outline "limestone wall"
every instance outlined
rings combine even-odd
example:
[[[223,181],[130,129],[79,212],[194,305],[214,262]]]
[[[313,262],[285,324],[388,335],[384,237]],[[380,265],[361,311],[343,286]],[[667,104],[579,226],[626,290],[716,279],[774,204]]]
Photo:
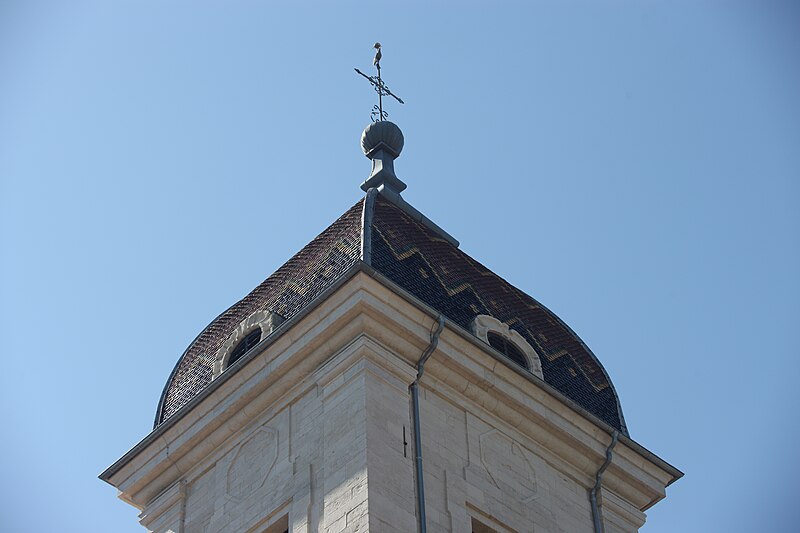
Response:
[[[416,374],[414,364],[429,340],[432,318],[368,278],[361,278],[346,286],[262,353],[223,380],[207,396],[163,430],[155,432],[110,469],[109,480],[121,489],[121,497],[141,508],[140,523],[155,533],[207,533],[240,532],[266,533],[413,532],[417,530],[413,439],[408,387]],[[468,336],[446,329],[421,381],[421,414],[427,521],[429,531],[462,533],[495,531],[587,533],[593,531],[588,492],[610,439],[606,431],[529,378],[497,361]],[[635,532],[645,521],[641,510],[661,498],[672,475],[631,444],[618,444],[601,496],[607,533]]]
[[[374,359],[396,356],[364,338],[341,358],[351,365],[325,384],[316,383],[278,410],[267,409],[185,476],[179,484],[177,497],[167,490],[143,514],[142,524],[155,532],[193,533],[271,531],[272,523],[296,533],[314,532],[335,533],[348,531],[407,532],[416,531],[413,440],[407,384],[414,375],[391,374]],[[466,400],[459,406],[441,395],[426,380],[421,399],[423,450],[427,512],[429,532],[470,532],[473,518],[497,531],[590,533],[592,529],[587,487],[538,456],[526,439]],[[636,531],[638,524],[615,519],[606,531]],[[353,356],[358,351],[369,351],[369,357]]]

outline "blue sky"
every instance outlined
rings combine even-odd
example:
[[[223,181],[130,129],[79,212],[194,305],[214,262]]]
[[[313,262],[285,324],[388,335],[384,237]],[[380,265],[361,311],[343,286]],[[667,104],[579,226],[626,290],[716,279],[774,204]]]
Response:
[[[370,170],[357,142],[369,116],[374,94],[352,68],[369,69],[375,40],[384,43],[383,77],[407,105],[387,104],[390,118],[403,128],[407,144],[396,170],[409,185],[405,198],[461,241],[464,250],[559,314],[599,356],[614,382],[633,438],[687,473],[649,513],[644,532],[795,531],[794,489],[798,475],[798,350],[795,344],[800,302],[800,7],[794,2],[695,1],[314,3],[119,0],[56,2],[1,0],[0,7],[0,310],[4,371],[2,394],[4,438],[0,440],[0,528],[4,531],[137,532],[136,512],[95,476],[149,432],[161,389],[181,352],[210,320],[260,282],[360,197],[358,186]]]

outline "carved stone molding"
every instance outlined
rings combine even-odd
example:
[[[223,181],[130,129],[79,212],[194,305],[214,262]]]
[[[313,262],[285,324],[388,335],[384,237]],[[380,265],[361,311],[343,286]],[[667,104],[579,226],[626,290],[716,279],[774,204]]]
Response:
[[[477,337],[489,345],[488,333],[493,332],[502,336],[515,345],[524,355],[527,361],[529,371],[543,380],[543,376],[540,358],[534,348],[517,332],[513,330],[506,324],[489,315],[477,315],[473,320],[471,324],[472,333]]]
[[[274,312],[263,310],[265,311],[257,311],[241,322],[220,348],[215,355],[212,380],[217,377],[227,368],[230,355],[238,344],[240,340],[257,328],[261,328],[261,336],[262,340],[272,333],[277,326],[284,321],[284,318]]]

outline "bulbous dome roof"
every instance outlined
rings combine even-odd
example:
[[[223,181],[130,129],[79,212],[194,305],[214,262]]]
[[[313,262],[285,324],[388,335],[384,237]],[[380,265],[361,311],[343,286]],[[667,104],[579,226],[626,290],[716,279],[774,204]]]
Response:
[[[613,427],[628,434],[614,387],[598,359],[573,331],[551,311],[460,250],[455,242],[442,237],[433,224],[407,205],[384,197],[371,188],[366,200],[360,201],[254,290],[214,320],[187,348],[167,381],[158,406],[155,426],[172,417],[212,381],[215,354],[243,321],[257,311],[269,311],[288,319],[297,314],[361,260],[399,287],[443,314],[453,324],[469,331],[471,322],[479,315],[488,315],[502,322],[525,339],[539,356],[544,380],[567,398]],[[382,122],[366,129],[363,142],[366,149],[388,140],[395,149],[402,150],[402,139],[392,137],[392,123]]]

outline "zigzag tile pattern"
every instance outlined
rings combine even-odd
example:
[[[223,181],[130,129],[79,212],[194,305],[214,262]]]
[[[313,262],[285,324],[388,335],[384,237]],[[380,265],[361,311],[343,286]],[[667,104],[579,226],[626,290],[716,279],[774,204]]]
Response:
[[[488,314],[506,323],[523,336],[540,355],[544,377],[547,382],[576,403],[616,428],[627,434],[614,389],[598,360],[578,337],[555,315],[532,298],[516,288],[412,218],[395,205],[379,197],[375,203],[372,227],[372,267],[407,291],[467,330],[477,314]],[[360,260],[363,200],[361,200],[250,293],[211,322],[190,345],[179,360],[162,393],[155,421],[155,427],[171,417],[211,382],[215,354],[241,321],[258,310],[270,310],[288,319],[298,313]]]
[[[516,288],[409,216],[395,205],[379,197],[373,219],[372,266],[409,292],[467,330],[477,314],[488,314],[504,322],[523,336],[540,355],[545,380],[565,395],[612,426],[625,432],[615,393],[602,366],[584,343],[555,315],[528,295]]]

